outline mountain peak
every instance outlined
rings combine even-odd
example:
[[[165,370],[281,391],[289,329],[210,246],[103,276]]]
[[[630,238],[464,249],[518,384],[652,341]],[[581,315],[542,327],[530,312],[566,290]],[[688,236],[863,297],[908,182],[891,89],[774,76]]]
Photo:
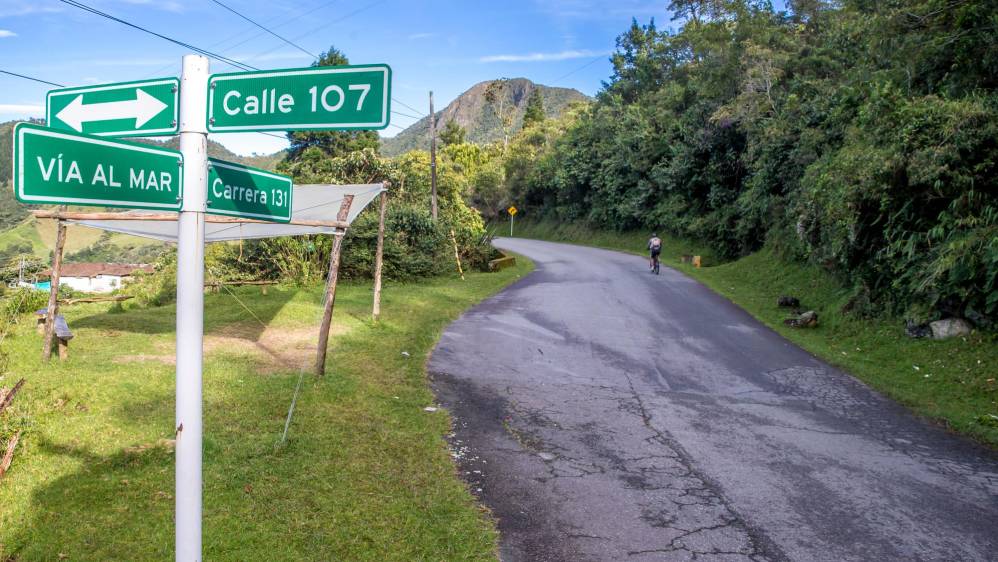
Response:
[[[436,112],[438,127],[442,129],[452,119],[467,130],[467,141],[478,143],[487,143],[503,139],[502,128],[497,117],[486,99],[486,92],[496,80],[489,80],[475,84],[440,111]],[[522,125],[523,115],[529,96],[534,89],[540,89],[546,116],[551,118],[559,116],[572,102],[590,99],[576,89],[553,87],[537,84],[524,77],[502,79],[500,94],[500,99],[511,108],[512,133],[518,131]],[[424,117],[394,137],[382,139],[382,154],[393,156],[415,149],[429,149],[429,117]]]

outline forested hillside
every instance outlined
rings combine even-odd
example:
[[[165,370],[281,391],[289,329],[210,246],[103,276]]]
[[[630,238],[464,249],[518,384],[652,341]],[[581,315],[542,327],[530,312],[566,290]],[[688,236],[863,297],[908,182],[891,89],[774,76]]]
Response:
[[[528,102],[532,95],[539,96],[544,114],[550,118],[558,118],[572,103],[588,100],[586,96],[574,89],[553,87],[537,84],[525,78],[517,78],[481,82],[471,87],[441,110],[436,111],[438,125],[442,130],[450,123],[464,129],[466,141],[482,144],[503,140],[505,135],[510,135],[519,131],[522,125]],[[389,156],[395,156],[414,149],[427,150],[429,146],[429,117],[424,117],[394,137],[382,140],[382,152]]]
[[[516,138],[506,162],[507,197],[529,216],[583,221],[600,228],[660,230],[710,243],[722,256],[737,257],[770,245],[782,255],[820,264],[856,291],[848,308],[859,314],[904,313],[920,318],[956,315],[993,327],[998,311],[998,53],[998,7],[992,0],[790,1],[790,12],[776,12],[765,2],[675,0],[669,8],[687,23],[675,34],[635,22],[620,38],[612,60],[614,71],[595,103],[556,123],[540,123]]]

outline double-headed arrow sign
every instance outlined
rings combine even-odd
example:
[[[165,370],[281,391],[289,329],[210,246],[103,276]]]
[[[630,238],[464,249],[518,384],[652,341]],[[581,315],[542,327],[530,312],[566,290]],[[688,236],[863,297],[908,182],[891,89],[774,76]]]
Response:
[[[101,136],[116,136],[114,137],[173,135],[178,132],[178,80],[173,78],[55,90],[48,92],[46,108],[47,123],[50,127]]]

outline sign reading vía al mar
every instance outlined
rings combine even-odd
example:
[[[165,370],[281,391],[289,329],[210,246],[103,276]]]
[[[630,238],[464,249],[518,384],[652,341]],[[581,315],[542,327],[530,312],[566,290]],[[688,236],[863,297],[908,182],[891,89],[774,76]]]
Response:
[[[387,64],[340,66],[221,74],[215,74],[209,77],[207,128],[209,132],[285,130],[364,130],[385,129],[389,124],[391,91],[391,71]]]
[[[290,222],[292,213],[292,179],[275,173],[227,162],[209,157],[207,213],[279,222]]]
[[[14,129],[13,182],[16,199],[24,203],[80,205],[178,211],[182,202],[182,155],[178,151],[56,130],[30,123],[18,123]]]

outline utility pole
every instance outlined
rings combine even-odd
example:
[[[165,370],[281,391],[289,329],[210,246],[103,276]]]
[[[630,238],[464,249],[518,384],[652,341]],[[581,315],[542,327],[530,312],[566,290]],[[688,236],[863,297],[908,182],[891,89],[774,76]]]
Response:
[[[438,216],[437,191],[436,170],[436,134],[435,117],[433,105],[433,94],[430,90],[429,97],[429,116],[430,122],[429,126],[431,139],[430,144],[431,162],[430,166],[431,170],[431,214],[434,221]]]

